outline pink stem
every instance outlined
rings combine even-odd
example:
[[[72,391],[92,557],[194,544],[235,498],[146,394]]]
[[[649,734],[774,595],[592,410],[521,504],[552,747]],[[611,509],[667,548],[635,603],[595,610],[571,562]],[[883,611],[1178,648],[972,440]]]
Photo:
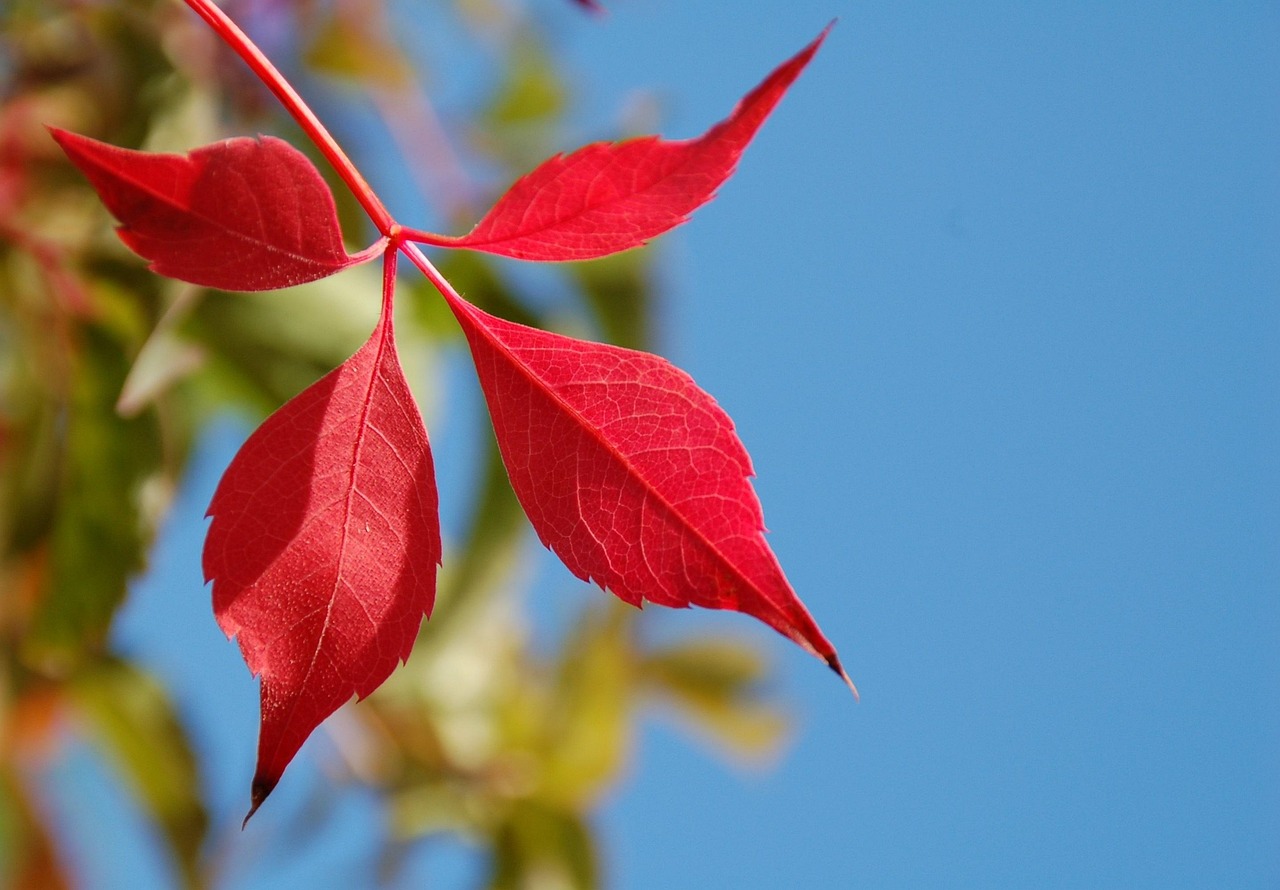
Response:
[[[359,202],[381,234],[388,237],[397,227],[395,221],[352,162],[325,127],[284,77],[241,29],[220,9],[209,0],[185,0],[188,6],[203,18],[227,45],[234,50],[273,93],[330,163]]]
[[[395,239],[392,243],[397,250],[404,253],[414,265],[418,268],[437,290],[454,311],[463,311],[470,305],[444,277],[414,243],[407,240]],[[389,250],[388,254],[396,251]]]
[[[402,226],[401,233],[405,240],[434,246],[449,247],[455,247],[465,238],[438,234]]]
[[[396,273],[398,250],[393,249],[383,252],[383,282],[382,305],[381,311],[384,317],[383,322],[390,330],[392,326],[392,316],[396,279]]]

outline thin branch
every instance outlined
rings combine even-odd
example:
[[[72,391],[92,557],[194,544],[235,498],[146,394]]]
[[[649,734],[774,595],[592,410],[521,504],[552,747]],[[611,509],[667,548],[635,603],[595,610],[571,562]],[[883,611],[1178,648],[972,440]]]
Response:
[[[209,0],[185,0],[186,4],[204,19],[226,44],[236,52],[278,99],[330,163],[362,206],[380,233],[386,237],[396,228],[393,218],[346,154],[302,98],[254,43],[226,14]]]

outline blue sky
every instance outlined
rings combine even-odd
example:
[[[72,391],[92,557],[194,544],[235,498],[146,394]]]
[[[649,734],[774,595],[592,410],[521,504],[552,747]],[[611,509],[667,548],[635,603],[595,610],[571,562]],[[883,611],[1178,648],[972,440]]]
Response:
[[[727,629],[757,638],[777,660],[800,726],[782,761],[765,773],[731,770],[661,722],[647,726],[632,777],[601,815],[613,887],[1274,887],[1280,884],[1280,13],[1275,4],[956,4],[614,0],[602,22],[558,10],[554,32],[578,80],[584,120],[606,118],[642,88],[662,99],[668,136],[694,136],[837,15],[841,23],[747,154],[734,181],[663,247],[667,259],[664,350],[727,408],[753,456],[774,550],[862,690],[861,705],[814,659],[736,615],[674,613],[665,627]],[[173,672],[215,780],[215,817],[238,820],[251,768],[255,695],[233,648],[217,635],[199,579],[200,514],[239,433],[225,429],[206,444],[150,577],[139,586],[120,634],[153,663]],[[415,874],[439,887],[469,872],[464,857],[420,861]],[[235,718],[199,712],[201,696],[225,695],[227,681],[246,687]],[[327,863],[279,866],[277,886],[300,885]],[[205,628],[164,644],[146,644],[148,633],[201,621]],[[375,811],[358,800],[344,817],[356,825]]]
[[[971,886],[1273,886],[1280,882],[1280,471],[1280,11],[1263,5],[742,3],[617,2],[602,30],[572,44],[582,71],[615,70],[670,97],[672,135],[695,134],[766,70],[839,15],[831,39],[748,153],[734,182],[676,238],[670,353],[728,408],[753,455],[774,549],[864,691],[857,707],[806,656],[772,640],[804,719],[787,759],[766,776],[736,777],[658,729],[647,740],[639,773],[611,814],[620,887]]]

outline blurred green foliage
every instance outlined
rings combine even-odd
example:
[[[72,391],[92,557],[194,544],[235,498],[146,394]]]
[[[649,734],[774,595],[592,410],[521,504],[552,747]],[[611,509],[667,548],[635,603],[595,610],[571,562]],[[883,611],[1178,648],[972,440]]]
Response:
[[[89,4],[63,0],[10,0],[0,7],[0,886],[54,888],[94,879],[73,873],[58,852],[62,826],[50,820],[41,779],[70,734],[92,746],[157,830],[185,887],[218,886],[230,849],[210,846],[195,749],[163,682],[110,649],[110,623],[147,555],[194,443],[210,420],[230,411],[259,419],[350,355],[373,326],[377,300],[351,300],[352,292],[377,293],[377,272],[366,267],[291,291],[252,295],[211,292],[151,275],[113,236],[111,220],[44,131],[49,123],[125,146],[176,151],[244,132],[297,133],[226,49],[180,3],[142,0]],[[774,751],[786,728],[778,706],[761,696],[766,669],[757,651],[727,639],[690,640],[664,649],[646,644],[637,612],[601,594],[551,654],[533,649],[516,591],[518,556],[529,532],[488,434],[465,534],[446,555],[437,607],[407,665],[368,701],[342,710],[328,724],[347,782],[376,790],[387,811],[386,868],[368,883],[393,875],[397,855],[426,837],[460,836],[488,851],[491,888],[596,887],[604,881],[589,815],[625,771],[643,707],[661,703],[723,749],[753,758]],[[508,181],[554,150],[572,94],[529,11],[494,0],[458,0],[449,10],[460,38],[501,51],[494,86],[446,130],[427,103],[429,49],[400,46],[381,0],[310,2],[227,1],[229,13],[293,38],[283,65],[379,109],[391,130],[407,121],[430,135],[435,149],[405,160],[422,166],[426,202],[463,227],[504,182],[472,182],[465,170],[497,166]],[[579,313],[575,328],[639,349],[651,342],[652,256],[640,251],[564,269],[560,280]],[[488,311],[531,325],[552,323],[500,262],[461,252],[442,259],[443,270],[465,295]],[[406,282],[398,335],[409,358],[460,349],[458,331],[425,284]],[[353,247],[366,230],[343,191],[335,189]],[[411,362],[408,373],[426,399],[440,383]]]

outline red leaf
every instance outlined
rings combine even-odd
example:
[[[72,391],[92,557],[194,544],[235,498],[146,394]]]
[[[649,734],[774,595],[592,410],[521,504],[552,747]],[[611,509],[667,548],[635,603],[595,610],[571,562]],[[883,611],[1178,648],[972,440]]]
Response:
[[[470,345],[512,487],[540,538],[578,578],[594,581],[636,607],[646,600],[665,606],[734,609],[757,617],[818,656],[849,682],[833,649],[791,587],[764,538],[762,510],[749,481],[751,462],[724,411],[683,372],[657,355],[578,340],[500,320],[455,297],[447,297]]]
[[[616,143],[593,143],[571,154],[554,156],[515,183],[468,235],[456,238],[421,232],[411,233],[414,240],[441,246],[465,248],[527,260],[558,261],[591,259],[636,247],[686,221],[692,212],[711,199],[733,172],[743,151],[780,99],[810,61],[830,30],[830,26],[812,43],[773,72],[738,104],[731,115],[695,140],[669,141],[652,136]]]
[[[353,695],[367,696],[408,656],[423,617],[431,611],[441,550],[434,471],[426,433],[396,356],[389,310],[366,344],[350,359],[281,408],[253,433],[227,469],[210,506],[211,522],[204,551],[204,575],[213,582],[214,611],[222,631],[237,638],[248,668],[261,678],[262,722],[250,815],[270,792],[311,730]]]
[[[105,205],[121,223],[118,233],[127,246],[148,260],[158,274],[221,289],[247,291],[276,289],[322,278],[376,255],[381,246],[353,257],[345,252],[333,198],[325,181],[303,153],[275,137],[235,138],[193,150],[187,155],[151,153],[121,148],[70,132],[51,128],[53,137],[94,186]]]

